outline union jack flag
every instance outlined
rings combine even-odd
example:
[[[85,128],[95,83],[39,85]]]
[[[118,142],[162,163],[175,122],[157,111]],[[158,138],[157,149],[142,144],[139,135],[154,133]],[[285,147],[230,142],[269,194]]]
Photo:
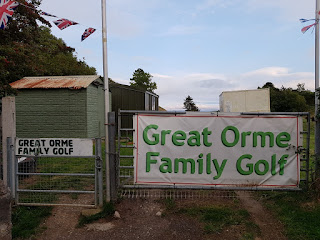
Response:
[[[56,16],[43,11],[41,11],[41,15],[43,15],[53,17],[58,17]]]
[[[11,18],[13,14],[15,9],[19,4],[20,3],[10,0],[0,0],[0,29],[4,29],[7,25],[8,22]]]
[[[82,41],[86,39],[88,37],[97,30],[93,28],[89,28],[87,29],[86,29],[82,35],[81,40]]]
[[[302,28],[301,31],[303,33],[304,33],[312,27],[316,25],[318,23],[314,23],[314,24],[309,25]]]
[[[71,21],[67,19],[58,19],[60,20],[53,21],[56,26],[61,30],[62,30],[72,25],[74,25],[78,24],[78,23]]]

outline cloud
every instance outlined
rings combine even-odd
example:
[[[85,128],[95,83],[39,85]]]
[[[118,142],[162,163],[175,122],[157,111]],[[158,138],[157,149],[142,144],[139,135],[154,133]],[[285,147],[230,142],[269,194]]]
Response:
[[[220,89],[223,88],[228,88],[233,87],[233,84],[220,79],[210,79],[206,80],[202,80],[196,83],[198,84],[200,88],[208,88],[215,87]]]
[[[152,76],[160,79],[162,78],[163,79],[169,79],[172,77],[168,75],[164,75],[155,73],[153,74],[152,75]]]
[[[161,106],[168,110],[183,110],[183,100],[189,95],[191,96],[198,107],[202,111],[213,111],[219,109],[219,96],[223,91],[242,90],[247,90],[256,89],[260,86],[261,87],[267,82],[272,82],[275,86],[279,88],[282,86],[296,88],[298,83],[305,83],[305,89],[314,90],[314,74],[310,72],[292,72],[287,67],[268,67],[257,69],[239,74],[228,75],[217,73],[178,73],[170,75],[166,74],[152,73],[153,79],[157,84],[158,88],[156,92],[159,96],[160,107]]]
[[[160,106],[161,106],[168,110],[183,110],[183,102],[185,98],[189,95],[193,98],[197,106],[203,111],[208,111],[217,110],[219,102],[218,97],[221,92],[226,88],[228,89],[233,86],[232,81],[226,76],[222,74],[202,73],[191,73],[167,75],[155,73],[155,74],[150,73],[154,76],[153,80],[157,83],[158,88],[156,92],[160,97]]]
[[[305,83],[305,88],[314,91],[314,73],[310,72],[291,72],[289,68],[281,67],[267,67],[244,73],[239,76],[239,80],[243,82],[245,81],[245,86],[263,86],[267,82],[272,82],[276,87],[280,88],[281,86],[288,87],[296,88],[298,83]]]
[[[285,75],[289,73],[289,69],[288,68],[280,67],[265,67],[267,68],[263,68],[248,72],[242,75],[247,76],[260,76],[258,75],[267,76],[265,75],[272,76],[276,76]]]

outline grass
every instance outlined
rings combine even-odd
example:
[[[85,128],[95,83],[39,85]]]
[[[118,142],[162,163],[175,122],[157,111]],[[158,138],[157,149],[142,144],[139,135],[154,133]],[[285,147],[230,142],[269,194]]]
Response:
[[[211,205],[207,204],[204,206],[187,206],[179,207],[177,203],[172,199],[165,199],[164,202],[166,208],[166,212],[176,214],[181,214],[189,216],[195,218],[202,223],[204,233],[209,234],[220,234],[225,229],[231,226],[238,226],[244,230],[241,239],[247,239],[245,240],[255,239],[255,237],[260,235],[260,231],[258,227],[251,219],[250,215],[248,211],[242,208],[239,201],[234,201],[227,205],[221,204],[215,204]]]
[[[309,191],[295,192],[257,192],[256,196],[263,196],[265,206],[271,211],[274,212],[275,216],[283,223],[286,236],[291,240],[311,240],[320,239],[320,203],[318,202],[317,193],[310,187]],[[314,169],[315,164],[314,161],[315,135],[315,123],[311,121],[310,138],[310,166]],[[306,130],[306,122],[304,122],[305,126],[304,127]]]
[[[39,229],[39,226],[43,219],[47,217],[52,214],[51,213],[52,207],[31,207],[20,206],[13,208],[12,219],[12,235],[13,239],[20,238],[31,238],[29,237],[44,229]]]
[[[320,239],[320,205],[315,196],[309,193],[305,192],[270,192],[266,193],[256,193],[259,194],[264,194],[265,198],[264,202],[268,209],[274,212],[278,218],[284,225],[287,237],[291,240],[313,240]]]
[[[200,221],[204,223],[204,229],[205,233],[220,233],[226,227],[234,225],[240,225],[249,226],[253,224],[250,220],[250,214],[244,209],[240,209],[236,210],[229,207],[223,206],[210,206],[206,207],[194,207],[182,209],[181,208],[180,212],[191,216],[197,217]],[[251,228],[246,228],[246,231],[251,231]]]

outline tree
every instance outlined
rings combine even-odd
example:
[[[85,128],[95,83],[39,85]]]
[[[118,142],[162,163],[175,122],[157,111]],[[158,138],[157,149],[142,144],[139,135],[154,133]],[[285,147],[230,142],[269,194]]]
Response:
[[[269,88],[270,90],[270,107],[272,112],[301,112],[308,111],[309,109],[305,98],[302,93],[304,88],[302,84],[298,85],[298,89],[296,90],[291,89],[293,88],[286,88],[283,86],[279,89],[275,87],[272,83],[268,82],[261,88]]]
[[[64,41],[53,36],[49,28],[51,24],[43,18],[36,9],[40,4],[42,0],[17,0],[24,5],[19,5],[16,9],[12,19],[4,30],[0,30],[0,97],[14,93],[9,84],[26,76],[63,75],[87,75],[96,74],[95,68],[89,67],[84,61],[78,60],[75,54],[75,49],[67,46]],[[41,22],[42,26],[37,25]]]
[[[152,82],[152,75],[146,72],[140,68],[138,68],[138,69],[134,71],[133,76],[134,77],[130,78],[130,86],[144,91],[148,91],[153,92],[156,88],[157,90],[157,86],[155,82]]]
[[[199,111],[199,110],[195,103],[193,102],[193,98],[188,95],[184,101],[184,109],[186,109],[186,111]]]

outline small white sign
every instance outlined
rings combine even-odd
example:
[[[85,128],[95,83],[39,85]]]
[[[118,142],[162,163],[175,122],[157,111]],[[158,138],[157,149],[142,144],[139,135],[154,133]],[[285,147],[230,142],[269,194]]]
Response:
[[[90,157],[93,156],[93,139],[65,138],[16,138],[15,153],[20,156],[86,156]]]

